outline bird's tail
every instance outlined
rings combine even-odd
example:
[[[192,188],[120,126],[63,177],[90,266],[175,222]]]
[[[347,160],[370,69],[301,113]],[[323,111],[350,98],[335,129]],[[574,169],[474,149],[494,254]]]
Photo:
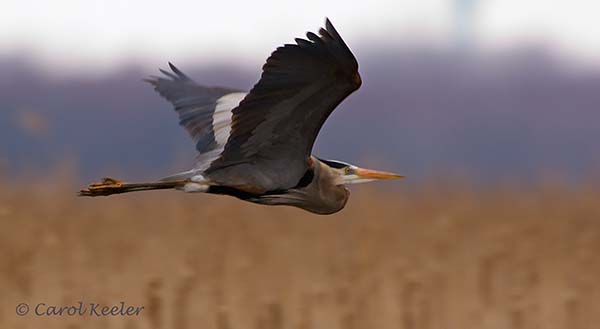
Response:
[[[93,183],[88,186],[88,188],[80,190],[78,194],[80,196],[106,196],[114,194],[126,193],[131,192],[152,190],[167,189],[173,189],[182,188],[191,181],[185,180],[164,181],[144,183],[125,183],[115,179],[109,178],[103,178],[101,182],[97,183]]]

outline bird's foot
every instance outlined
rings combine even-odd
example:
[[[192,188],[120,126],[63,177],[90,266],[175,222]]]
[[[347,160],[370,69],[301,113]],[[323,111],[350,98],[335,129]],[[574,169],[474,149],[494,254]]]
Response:
[[[90,184],[87,189],[80,190],[79,195],[82,196],[97,196],[114,194],[119,192],[124,186],[123,182],[115,179],[106,177],[100,182]]]

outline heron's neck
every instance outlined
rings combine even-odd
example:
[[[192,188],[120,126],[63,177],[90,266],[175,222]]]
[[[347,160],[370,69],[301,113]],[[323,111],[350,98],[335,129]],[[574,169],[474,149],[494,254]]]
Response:
[[[313,157],[314,159],[314,165],[319,167],[317,168],[319,183],[321,185],[339,186],[343,185],[343,180],[339,172],[321,161]]]

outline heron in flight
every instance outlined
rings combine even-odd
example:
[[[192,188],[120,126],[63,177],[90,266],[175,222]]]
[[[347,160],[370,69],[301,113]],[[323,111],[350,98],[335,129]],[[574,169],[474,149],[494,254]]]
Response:
[[[175,174],[156,182],[144,183],[128,183],[105,177],[101,182],[92,184],[79,193],[84,196],[100,196],[145,190],[176,189],[186,192],[200,192],[228,195],[259,204],[295,206],[317,214],[331,214],[342,210],[350,196],[345,185],[384,179],[396,179],[404,177],[397,174],[366,169],[344,162],[321,159],[311,154],[316,137],[325,120],[344,99],[361,86],[361,80],[356,59],[330,21],[326,18],[325,27],[319,30],[319,35],[308,31],[307,39],[295,38],[295,44],[287,44],[276,49],[267,60],[260,79],[249,92],[223,87],[208,87],[197,84],[171,63],[169,65],[172,72],[160,70],[165,76],[146,79],[158,93],[172,103],[179,117],[180,123],[193,139],[198,153],[196,166],[191,170]]]

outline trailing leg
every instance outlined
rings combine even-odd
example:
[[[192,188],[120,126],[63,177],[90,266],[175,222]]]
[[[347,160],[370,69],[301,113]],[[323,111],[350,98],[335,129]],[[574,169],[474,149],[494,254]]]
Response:
[[[101,182],[90,184],[87,189],[84,189],[79,192],[79,196],[106,196],[114,194],[126,193],[131,192],[152,190],[169,189],[180,189],[190,182],[189,180],[164,181],[144,183],[127,183],[111,178],[103,178]]]

